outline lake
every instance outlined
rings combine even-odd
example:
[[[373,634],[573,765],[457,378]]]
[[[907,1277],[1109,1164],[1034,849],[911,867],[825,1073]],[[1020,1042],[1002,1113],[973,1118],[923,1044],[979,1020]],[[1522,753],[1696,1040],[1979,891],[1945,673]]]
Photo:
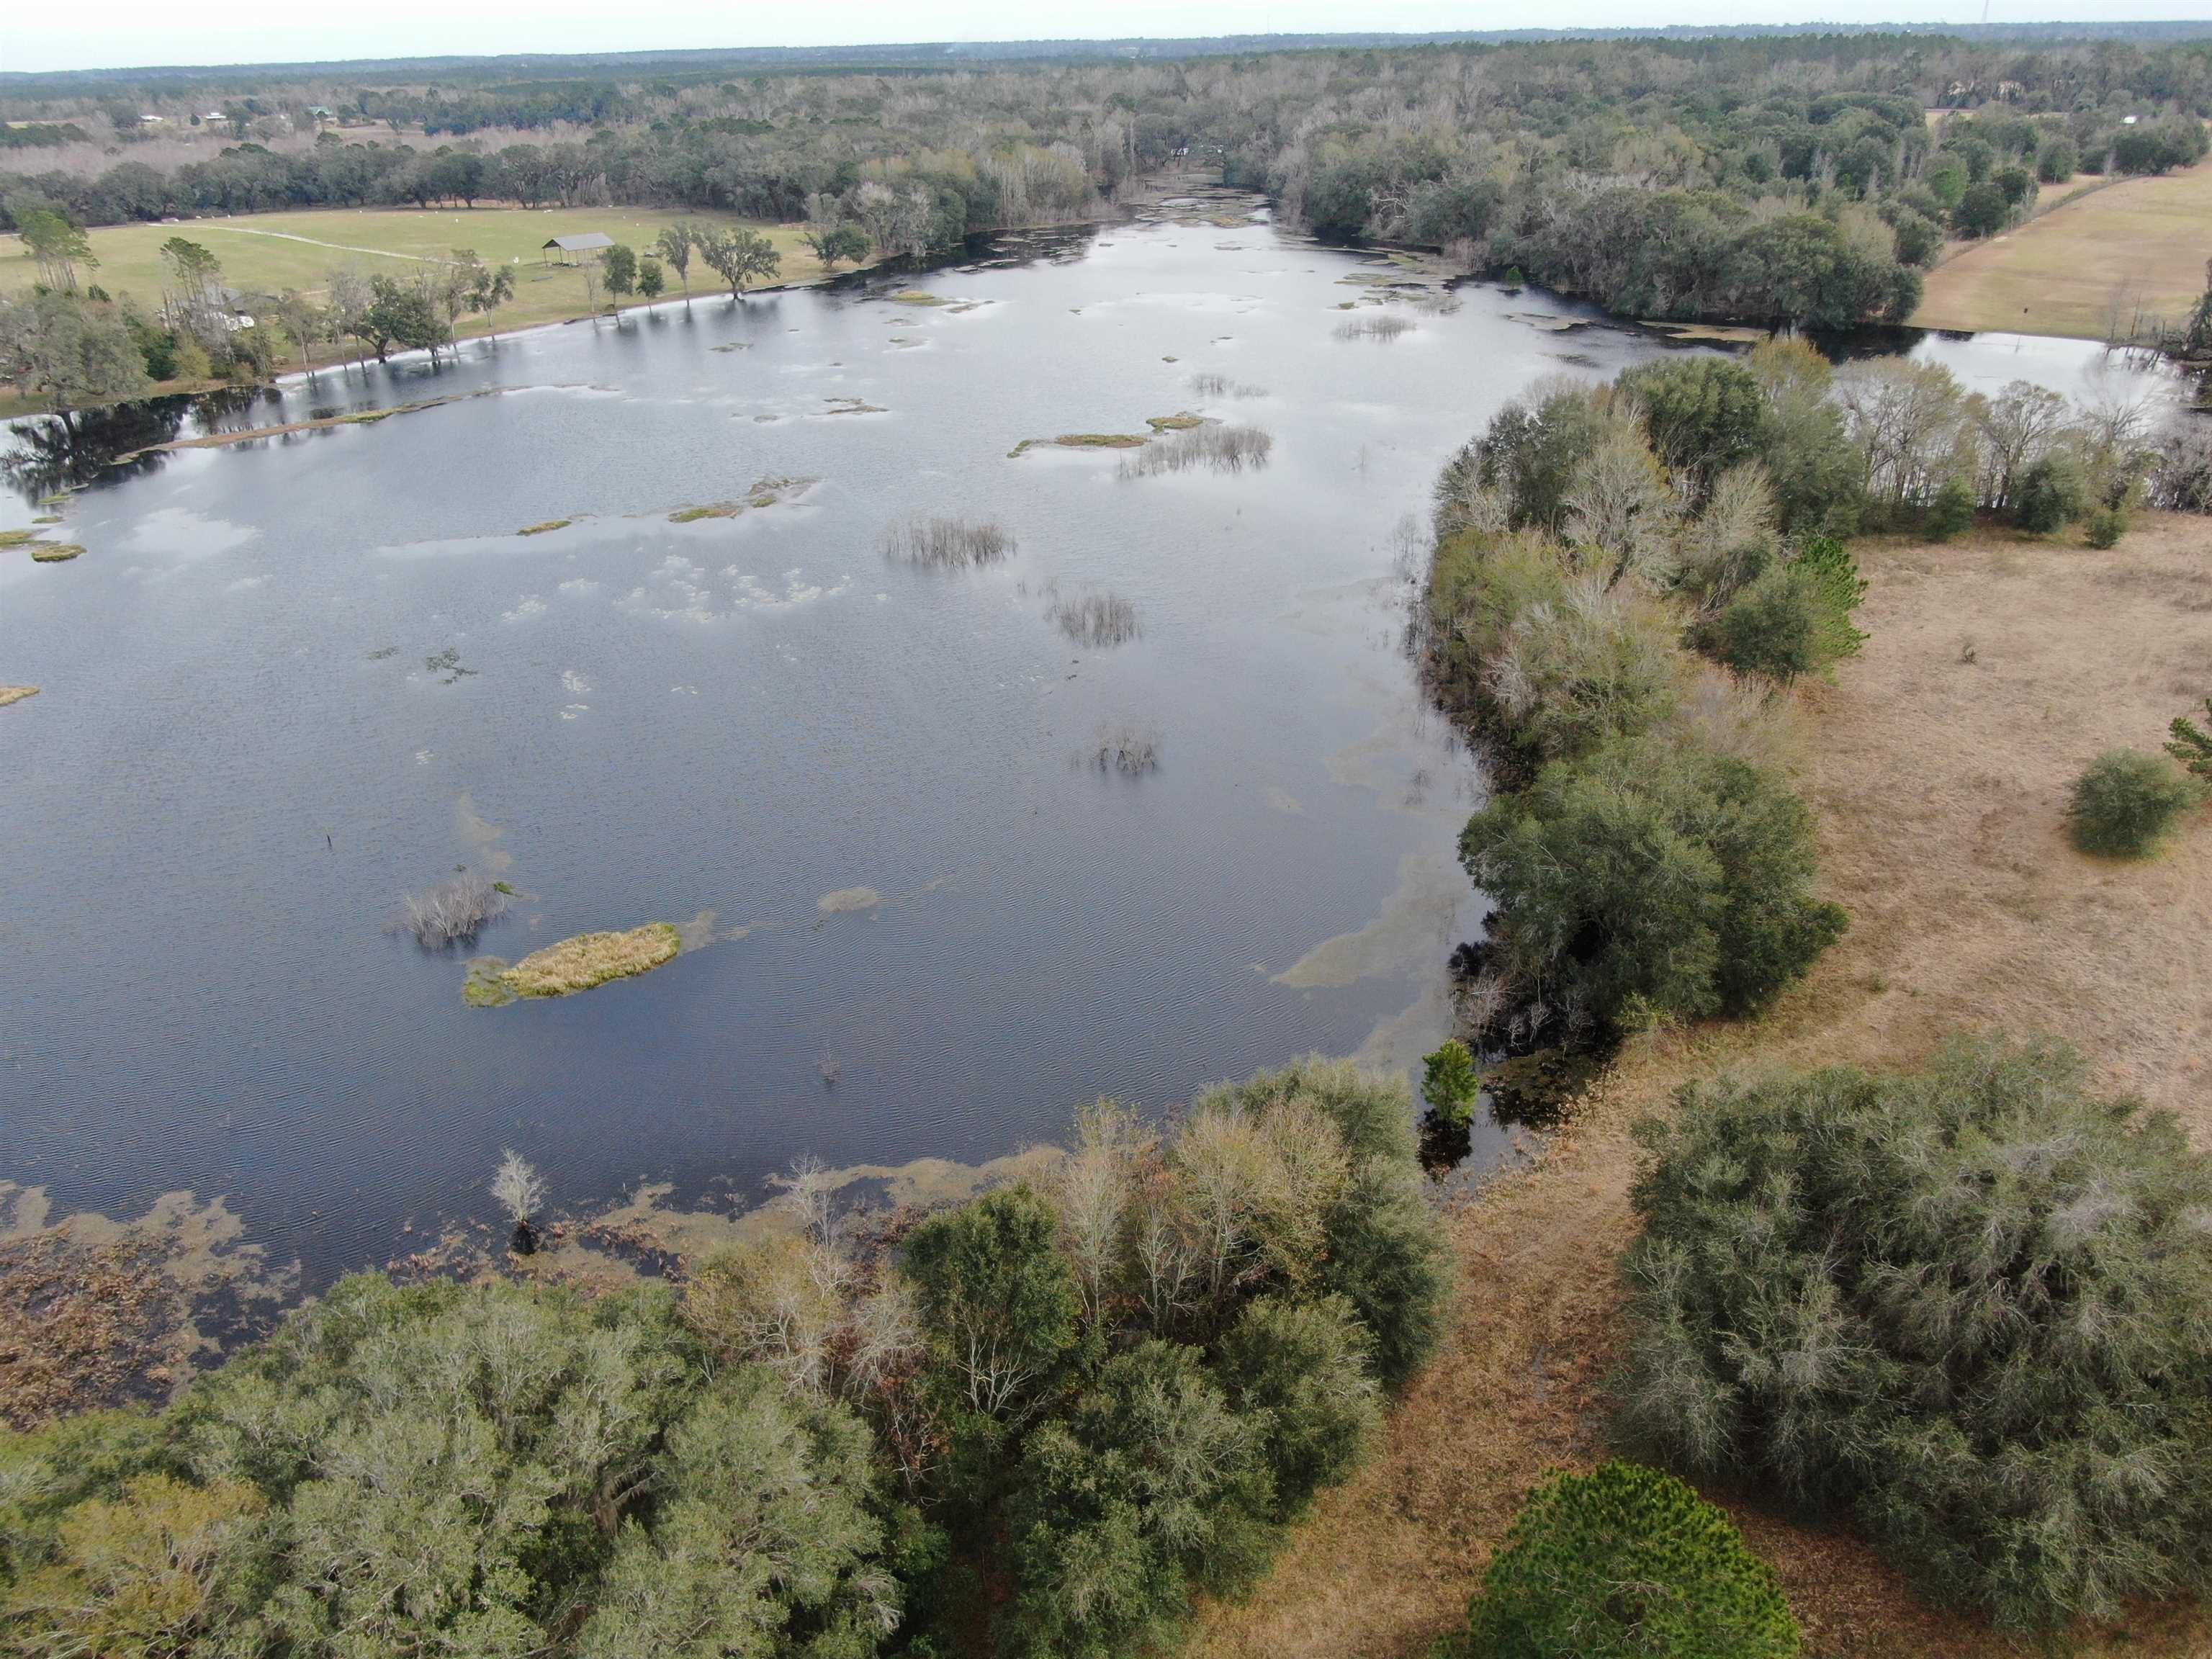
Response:
[[[960,265],[559,327],[301,383],[185,422],[184,435],[496,389],[385,421],[147,457],[73,497],[58,533],[88,551],[52,567],[0,552],[0,679],[43,690],[2,712],[0,1177],[67,1212],[137,1215],[163,1192],[223,1195],[252,1239],[313,1285],[494,1212],[484,1184],[503,1146],[538,1164],[561,1212],[589,1214],[653,1182],[681,1205],[743,1208],[800,1155],[840,1168],[986,1159],[1059,1136],[1075,1105],[1104,1093],[1163,1111],[1207,1084],[1316,1049],[1404,1067],[1446,1032],[1445,957],[1483,915],[1452,854],[1483,777],[1420,697],[1403,637],[1430,483],[1444,458],[1538,374],[1605,374],[1674,347],[1558,299],[1474,285],[1343,311],[1402,272],[1380,258],[1172,216],[1149,222],[1005,239]],[[434,955],[387,929],[399,900],[464,866],[497,876],[519,896],[474,949],[511,959],[579,932],[671,921],[693,948],[653,973],[574,996],[486,1009],[464,1004],[466,951]],[[1273,434],[1264,465],[1121,477],[1128,452],[1015,447],[1066,432],[1130,433],[1186,410]],[[935,570],[886,557],[886,531],[915,513],[996,522],[1017,549],[988,568]],[[2077,392],[2104,372],[2090,347],[1923,340],[1971,379],[2028,374]],[[1051,607],[1110,592],[1134,608],[1136,638],[1094,648],[1056,629]],[[1158,767],[1132,776],[1095,763],[1103,733],[1156,740]],[[1388,313],[1413,325],[1399,337],[1339,337],[1345,322]],[[772,479],[773,504],[678,523],[682,508],[747,501]],[[0,526],[29,522],[34,478]]]

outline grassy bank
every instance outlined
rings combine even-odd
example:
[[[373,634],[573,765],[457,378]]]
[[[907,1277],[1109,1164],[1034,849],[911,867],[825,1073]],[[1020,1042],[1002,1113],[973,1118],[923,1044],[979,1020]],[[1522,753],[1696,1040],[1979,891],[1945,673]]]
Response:
[[[1916,326],[1960,330],[1998,330],[2102,340],[2117,302],[2124,319],[2136,310],[2172,318],[2185,314],[2205,286],[2206,263],[2212,258],[2212,161],[2166,175],[2128,179],[2080,192],[2016,228],[1960,251],[1928,275],[1921,303],[1909,320]]]
[[[473,248],[489,264],[509,266],[515,277],[515,298],[489,315],[464,315],[456,331],[465,340],[584,317],[590,308],[581,267],[544,263],[541,245],[551,237],[599,230],[645,255],[662,229],[686,217],[721,230],[750,222],[728,216],[629,208],[537,210],[488,207],[470,210],[354,210],[267,214],[95,228],[88,234],[99,268],[80,272],[81,280],[157,311],[165,281],[160,248],[178,235],[210,248],[222,263],[224,285],[246,293],[300,291],[319,300],[331,268],[352,266],[374,273],[408,277],[459,248]],[[827,273],[803,241],[801,227],[750,223],[773,243],[782,261],[775,285],[813,283]],[[0,292],[27,292],[37,277],[36,263],[16,236],[0,234]],[[690,275],[694,299],[726,299],[727,287],[694,255]],[[0,416],[34,412],[41,406],[0,389]],[[352,360],[359,348],[345,342],[317,353],[318,368]],[[174,381],[157,386],[155,395],[215,390],[222,381]],[[663,302],[683,298],[683,287],[672,270]],[[300,368],[294,351],[278,367],[285,373]]]
[[[1627,1126],[1668,1104],[1680,1084],[1728,1066],[1914,1063],[1954,1029],[2057,1031],[2080,1045],[2107,1083],[2179,1114],[2196,1144],[2212,1147],[2212,1106],[2202,1081],[2212,1060],[2212,952],[2199,921],[2212,896],[2212,836],[2186,836],[2160,862],[2124,868],[2087,860],[2067,847],[2062,814],[2071,775],[2103,748],[2152,745],[2170,718],[2212,684],[2212,522],[2158,517],[2102,553],[1989,532],[1946,546],[1859,543],[1870,590],[1857,618],[1871,637],[1831,684],[1798,684],[1811,736],[1798,781],[1819,821],[1825,894],[1851,911],[1852,930],[1758,1024],[1709,1025],[1631,1043],[1530,1165],[1504,1175],[1452,1221],[1460,1291],[1443,1345],[1392,1419],[1384,1453],[1318,1507],[1251,1601],[1210,1607],[1191,1652],[1208,1659],[1329,1659],[1346,1653],[1413,1657],[1455,1624],[1526,1487],[1548,1466],[1591,1467],[1609,1453],[1605,1386],[1624,1337],[1617,1262],[1635,1227],[1627,1194],[1639,1158]],[[1780,1575],[1813,1659],[1987,1659],[2027,1651],[1971,1620],[1930,1610],[1857,1540],[1712,1491]],[[2077,1654],[2182,1659],[2212,1650],[2212,1620],[2185,1607],[2144,1607],[2121,1629],[2078,1632]]]

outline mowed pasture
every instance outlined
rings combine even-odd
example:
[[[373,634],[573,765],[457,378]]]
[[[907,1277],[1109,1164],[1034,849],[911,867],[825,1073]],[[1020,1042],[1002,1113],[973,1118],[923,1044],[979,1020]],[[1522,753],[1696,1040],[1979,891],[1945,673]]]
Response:
[[[473,210],[341,210],[277,213],[94,228],[88,234],[100,267],[79,276],[118,297],[132,296],[152,310],[163,289],[162,244],[178,235],[208,247],[221,260],[225,285],[247,293],[295,290],[319,295],[334,266],[405,277],[461,248],[472,249],[488,262],[510,266],[516,277],[516,297],[489,319],[489,329],[502,330],[581,316],[588,305],[582,270],[543,262],[541,246],[551,237],[599,231],[646,255],[662,228],[687,217],[723,229],[744,222],[729,216],[629,208],[532,210],[484,207]],[[772,240],[783,261],[776,282],[805,281],[822,275],[822,266],[805,246],[798,227],[754,224]],[[0,234],[0,292],[27,290],[37,278],[36,264],[16,236]],[[690,275],[695,296],[726,291],[694,255]],[[488,332],[487,319],[464,317],[464,334]],[[680,297],[682,286],[670,270],[668,297]]]
[[[1966,247],[1928,274],[1923,301],[1910,320],[1914,325],[1951,330],[1999,330],[2094,339],[2106,339],[2116,311],[2123,325],[2137,314],[2174,319],[2185,314],[2206,286],[2206,263],[2212,258],[2212,161],[2164,176],[2124,180],[2081,193],[2008,233]]]

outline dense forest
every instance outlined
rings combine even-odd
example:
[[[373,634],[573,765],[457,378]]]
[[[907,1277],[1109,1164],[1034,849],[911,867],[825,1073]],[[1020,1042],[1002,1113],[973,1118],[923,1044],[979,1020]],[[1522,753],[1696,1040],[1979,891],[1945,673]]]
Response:
[[[624,203],[720,210],[765,219],[859,221],[891,251],[924,252],[980,231],[1089,215],[1139,176],[1194,160],[1270,193],[1286,218],[1323,236],[1449,249],[1470,270],[1522,277],[1636,316],[1826,325],[1905,316],[1946,237],[1994,234],[2032,208],[2040,184],[2081,174],[2159,173],[2201,157],[2212,104],[2212,46],[2111,41],[1976,42],[1933,36],[1845,33],[1338,49],[1151,62],[972,65],[933,73],[792,73],[713,80],[675,73],[350,82],[240,73],[234,87],[160,104],[157,88],[77,83],[70,95],[14,98],[16,166],[0,173],[0,196],[52,204],[82,226],[327,205]],[[132,157],[170,155],[195,125],[235,141],[167,166]]]
[[[1358,1462],[1388,1398],[1429,1352],[1441,1324],[1445,1280],[1441,1227],[1421,1188],[1407,1093],[1328,1062],[1305,1062],[1205,1093],[1164,1135],[1109,1101],[1082,1114],[1069,1152],[1040,1177],[926,1216],[843,1213],[817,1174],[793,1177],[781,1228],[706,1261],[679,1290],[659,1284],[589,1301],[546,1285],[349,1279],[160,1413],[96,1412],[0,1439],[0,1652],[51,1654],[630,1656],[1116,1655],[1146,1650],[1175,1631],[1194,1589],[1235,1595],[1261,1575],[1286,1525]],[[536,1178],[511,1154],[493,1188],[527,1228]]]

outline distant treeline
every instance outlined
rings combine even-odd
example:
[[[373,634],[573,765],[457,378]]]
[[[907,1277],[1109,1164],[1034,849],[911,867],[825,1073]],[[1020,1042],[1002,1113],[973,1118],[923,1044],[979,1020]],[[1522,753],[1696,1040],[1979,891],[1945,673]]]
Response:
[[[2082,173],[2156,173],[2202,157],[2212,100],[2212,46],[1995,45],[1916,35],[1836,33],[1273,53],[1263,57],[881,75],[759,76],[712,84],[604,76],[465,84],[263,86],[224,106],[223,122],[247,141],[167,172],[125,159],[102,173],[0,173],[0,195],[32,193],[88,224],[314,206],[503,202],[675,205],[791,220],[874,183],[928,197],[927,246],[1007,225],[1078,215],[1134,175],[1183,162],[1217,163],[1322,236],[1444,247],[1474,270],[1522,277],[1638,316],[1833,325],[1905,315],[1946,237],[1993,234],[2031,210],[2040,185]],[[41,116],[112,127],[121,155],[141,131],[138,106],[105,94],[41,105]],[[397,136],[417,131],[450,142],[420,149]],[[285,149],[285,139],[321,124],[313,145]]]

